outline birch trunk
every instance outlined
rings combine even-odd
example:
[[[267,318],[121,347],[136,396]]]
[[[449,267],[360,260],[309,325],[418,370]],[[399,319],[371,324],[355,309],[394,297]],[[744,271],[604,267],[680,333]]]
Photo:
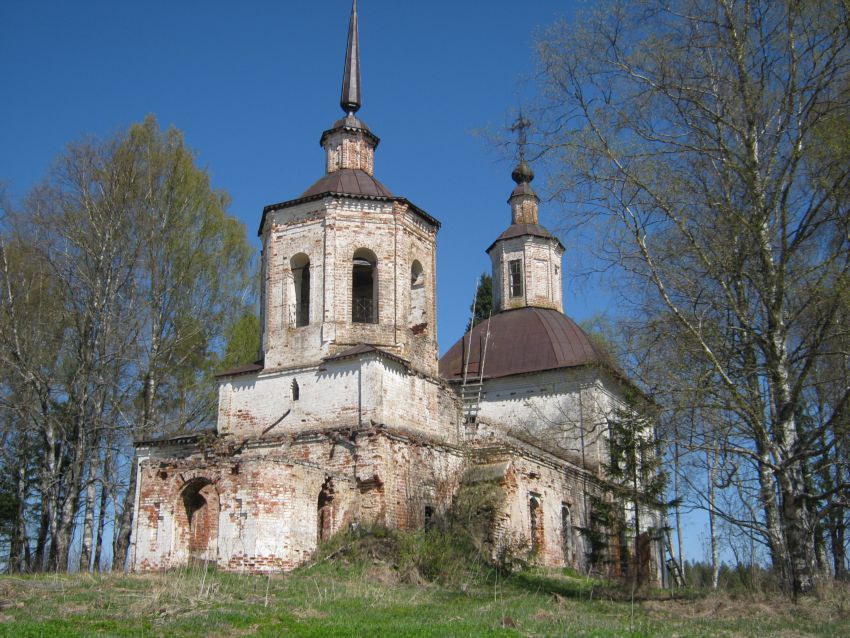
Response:
[[[26,527],[27,477],[27,457],[21,457],[18,463],[15,475],[15,486],[16,508],[11,537],[8,561],[8,569],[10,573],[22,572],[26,571],[26,546],[27,542]]]
[[[94,553],[94,561],[93,566],[96,571],[100,571],[102,564],[102,552],[107,513],[110,479],[110,466],[111,454],[107,442],[107,448],[105,452],[105,456],[101,471],[100,490],[100,494],[98,510],[98,519]]]
[[[713,445],[710,451],[708,484],[709,514],[710,547],[711,557],[711,586],[714,591],[718,588],[719,578],[719,559],[718,544],[716,530],[716,515],[715,488],[717,464],[717,452]]]
[[[94,567],[92,563],[94,539],[94,521],[97,493],[98,465],[98,451],[94,450],[90,459],[88,478],[86,482],[85,495],[85,509],[82,533],[80,558],[79,565],[79,570],[92,571]]]

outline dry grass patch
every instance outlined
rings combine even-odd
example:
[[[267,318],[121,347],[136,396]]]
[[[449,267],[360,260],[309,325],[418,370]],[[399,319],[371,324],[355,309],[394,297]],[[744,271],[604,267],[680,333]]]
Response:
[[[650,600],[640,605],[649,619],[670,622],[680,622],[684,620],[697,620],[717,625],[725,624],[729,628],[727,636],[742,636],[757,635],[756,627],[774,627],[770,634],[779,638],[800,638],[806,636],[819,635],[816,628],[822,626],[844,626],[847,632],[842,635],[850,636],[850,590],[839,586],[795,602],[778,594],[745,594],[733,595],[723,592],[715,592],[689,599]]]

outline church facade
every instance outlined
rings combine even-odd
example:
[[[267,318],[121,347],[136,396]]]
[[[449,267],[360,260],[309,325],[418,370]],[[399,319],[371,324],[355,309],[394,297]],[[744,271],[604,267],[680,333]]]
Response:
[[[308,560],[321,542],[354,525],[379,525],[402,530],[419,529],[446,513],[462,490],[487,482],[501,494],[488,537],[493,556],[504,550],[529,553],[541,565],[586,568],[586,546],[578,530],[590,524],[589,494],[598,490],[608,419],[621,403],[627,382],[563,310],[561,260],[565,248],[540,224],[532,171],[523,160],[512,175],[516,185],[509,199],[511,222],[487,250],[493,267],[494,307],[492,318],[477,325],[439,359],[436,324],[436,241],[440,222],[405,198],[397,196],[375,178],[377,137],[357,115],[361,102],[356,3],[350,21],[341,104],[344,116],[321,135],[326,173],[297,198],[268,206],[262,212],[261,360],[220,374],[217,431],[137,442],[137,484],[132,561],[135,570],[161,570],[204,560],[225,569],[260,572],[292,569]]]

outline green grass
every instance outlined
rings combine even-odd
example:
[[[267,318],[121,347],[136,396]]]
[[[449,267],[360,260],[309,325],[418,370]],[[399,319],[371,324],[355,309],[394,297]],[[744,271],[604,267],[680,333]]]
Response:
[[[395,561],[366,550],[352,557],[338,551],[334,558],[292,573],[272,577],[235,574],[200,568],[150,575],[78,575],[58,574],[0,578],[0,635],[20,638],[204,636],[321,637],[577,636],[591,638],[623,637],[774,636],[850,636],[850,596],[838,590],[794,605],[780,598],[715,595],[672,600],[668,593],[656,592],[633,604],[610,587],[568,571],[527,570],[504,578],[487,567],[477,571],[448,569],[451,577],[425,582],[400,560]]]

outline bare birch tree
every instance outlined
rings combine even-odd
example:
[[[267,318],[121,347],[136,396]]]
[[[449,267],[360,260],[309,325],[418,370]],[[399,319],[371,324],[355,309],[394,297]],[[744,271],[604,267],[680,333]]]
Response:
[[[540,42],[544,99],[540,146],[557,171],[556,194],[573,204],[570,215],[596,222],[602,257],[615,262],[648,311],[663,313],[667,340],[657,347],[681,347],[695,366],[683,380],[682,392],[707,388],[704,409],[720,414],[722,451],[729,468],[748,467],[738,505],[746,508],[758,503],[753,519],[794,594],[812,590],[815,575],[814,539],[820,516],[817,505],[830,495],[810,481],[812,460],[833,453],[839,441],[834,429],[847,413],[850,389],[843,386],[818,419],[806,418],[814,409],[807,396],[816,382],[813,372],[832,342],[850,276],[850,241],[846,192],[850,166],[832,165],[830,172],[812,161],[811,148],[825,119],[847,113],[850,63],[848,4],[841,2],[690,0],[676,3],[648,0],[641,2],[606,2],[574,25],[558,24]],[[843,479],[829,491],[846,494],[848,486]]]
[[[249,302],[251,254],[243,225],[226,214],[227,195],[215,190],[176,130],[164,131],[150,118],[107,141],[71,144],[43,182],[30,193],[20,211],[0,221],[0,410],[4,432],[27,455],[22,486],[32,493],[19,517],[19,530],[27,517],[37,521],[35,539],[16,539],[15,552],[22,555],[35,541],[29,568],[68,569],[73,539],[80,538],[80,567],[101,566],[107,518],[113,522],[113,556],[118,567],[124,566],[128,546],[135,478],[132,468],[134,437],[214,424],[214,385],[212,373],[224,347],[223,334],[228,324],[244,313]],[[3,461],[3,470],[19,467]]]

